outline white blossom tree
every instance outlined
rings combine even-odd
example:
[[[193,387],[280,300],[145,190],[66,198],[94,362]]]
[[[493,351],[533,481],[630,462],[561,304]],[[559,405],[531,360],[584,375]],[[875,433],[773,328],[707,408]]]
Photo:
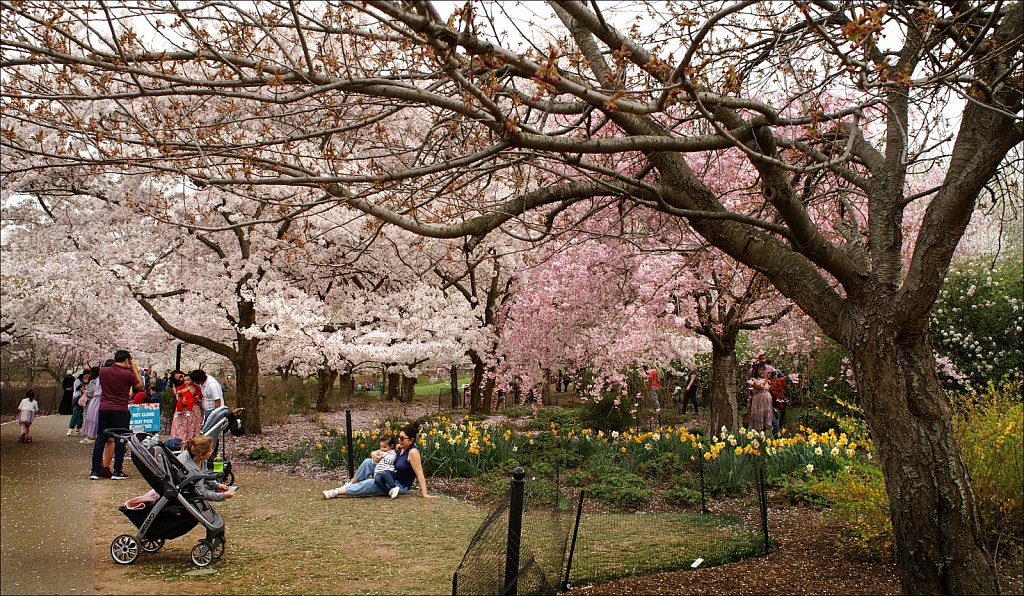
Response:
[[[99,169],[173,171],[204,187],[310,189],[303,206],[347,205],[419,234],[479,240],[495,228],[532,240],[576,226],[594,208],[625,200],[684,220],[712,246],[763,275],[851,354],[860,393],[886,478],[900,577],[907,593],[988,593],[998,591],[966,472],[952,429],[950,406],[936,375],[928,330],[930,310],[983,188],[1006,179],[1007,153],[1023,139],[1024,4],[997,0],[966,3],[708,2],[622,5],[623,12],[577,1],[549,2],[518,22],[497,3],[469,3],[444,18],[432,3],[342,2],[304,5],[140,2],[104,11],[77,10],[62,2],[3,2],[0,17],[0,64],[4,69],[2,143],[5,181],[57,164]],[[693,163],[721,152],[734,154],[756,172],[752,193],[724,192],[698,175]],[[941,183],[921,191],[909,183],[914,174],[936,167]],[[257,219],[272,221],[280,204],[247,191],[248,199],[264,207]],[[920,212],[912,237],[903,225]]]

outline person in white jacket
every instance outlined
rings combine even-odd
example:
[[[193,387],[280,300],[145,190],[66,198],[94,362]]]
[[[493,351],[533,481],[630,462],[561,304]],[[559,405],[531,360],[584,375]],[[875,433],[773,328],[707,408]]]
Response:
[[[35,399],[33,390],[28,390],[25,397],[20,403],[18,407],[18,421],[21,432],[20,442],[27,443],[32,443],[31,432],[31,426],[38,409],[38,401]]]

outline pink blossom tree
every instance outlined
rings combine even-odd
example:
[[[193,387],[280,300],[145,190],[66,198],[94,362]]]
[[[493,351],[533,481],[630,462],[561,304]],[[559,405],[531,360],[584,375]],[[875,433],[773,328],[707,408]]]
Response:
[[[573,1],[546,4],[533,26],[499,4],[467,4],[445,18],[431,2],[280,5],[204,4],[185,12],[159,1],[100,13],[69,10],[62,3],[25,0],[0,12],[0,64],[4,69],[2,142],[4,178],[61,163],[131,174],[144,170],[174,171],[205,187],[309,189],[300,199],[307,208],[342,203],[420,235],[478,239],[496,228],[531,241],[572,228],[607,205],[645,206],[685,222],[712,246],[760,274],[849,352],[887,484],[901,581],[908,593],[990,593],[998,590],[962,458],[952,432],[950,406],[935,372],[928,330],[929,312],[983,188],[1020,174],[1005,156],[1024,139],[1021,92],[1024,4],[997,0],[967,3],[833,3],[711,2],[606,7]],[[717,190],[693,166],[724,151],[737,154],[757,173],[751,186]],[[911,178],[934,166],[942,169],[941,185],[911,191]],[[915,205],[922,205],[917,233],[911,239],[903,226]],[[249,191],[246,198],[274,212],[282,201]],[[496,193],[478,192],[493,181]]]

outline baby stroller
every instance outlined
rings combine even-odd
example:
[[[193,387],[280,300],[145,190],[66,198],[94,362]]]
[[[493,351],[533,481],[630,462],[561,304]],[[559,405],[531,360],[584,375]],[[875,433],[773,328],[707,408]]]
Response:
[[[123,443],[131,454],[133,463],[152,489],[147,495],[127,501],[119,509],[138,529],[137,535],[121,534],[112,541],[110,551],[113,560],[120,564],[131,564],[137,559],[140,550],[151,553],[159,551],[167,540],[183,536],[200,523],[206,529],[206,536],[191,550],[191,560],[197,566],[204,567],[223,556],[225,547],[224,520],[205,499],[198,495],[195,489],[197,483],[220,478],[220,474],[214,472],[190,474],[165,444],[158,442],[148,450],[142,443],[152,437],[147,433],[133,433],[127,429],[109,429],[106,434]]]
[[[245,435],[242,420],[238,415],[243,409],[232,410],[224,405],[212,411],[203,426],[202,434],[210,437],[213,441],[213,450],[216,454],[220,448],[219,459],[223,461],[222,482],[229,485],[236,484],[231,464],[226,455],[226,438],[229,432],[235,436]],[[211,459],[208,464],[212,469],[216,467],[218,462]]]
[[[243,409],[232,410],[226,406],[222,406],[213,410],[204,423],[202,429],[202,434],[210,437],[213,441],[213,453],[219,453],[219,458],[223,463],[223,470],[219,470],[223,483],[233,486],[235,479],[230,461],[226,458],[226,439],[228,433],[238,437],[244,435],[244,429],[242,420],[239,416]],[[177,438],[166,441],[167,446],[173,451],[177,452],[180,448],[181,441]],[[218,461],[211,459],[206,463],[212,471],[217,465]]]

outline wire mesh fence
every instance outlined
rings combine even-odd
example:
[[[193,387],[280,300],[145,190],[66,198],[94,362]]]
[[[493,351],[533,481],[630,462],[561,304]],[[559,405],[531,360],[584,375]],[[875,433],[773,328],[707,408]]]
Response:
[[[515,532],[516,500],[509,495],[484,522],[472,540],[453,578],[453,594],[553,594],[566,589],[637,575],[718,565],[768,553],[766,489],[763,462],[758,459],[750,462],[757,487],[748,502],[755,515],[708,513],[703,505],[707,497],[703,493],[701,503],[692,510],[617,512],[583,494],[577,499],[571,488],[561,486],[556,471],[553,479],[527,475],[522,510],[521,532],[514,537],[519,548],[515,559],[509,560],[510,514]],[[555,500],[537,498],[553,480],[558,490]],[[508,573],[509,565],[516,565],[516,571]]]
[[[520,531],[515,535],[518,563],[510,572],[508,554],[510,535],[510,511],[515,516],[514,482],[509,494],[484,521],[473,538],[453,578],[453,594],[556,594],[561,583],[567,555],[567,543],[575,515],[572,498],[567,497],[559,479],[558,470],[550,471],[530,471],[526,473],[522,490]]]

